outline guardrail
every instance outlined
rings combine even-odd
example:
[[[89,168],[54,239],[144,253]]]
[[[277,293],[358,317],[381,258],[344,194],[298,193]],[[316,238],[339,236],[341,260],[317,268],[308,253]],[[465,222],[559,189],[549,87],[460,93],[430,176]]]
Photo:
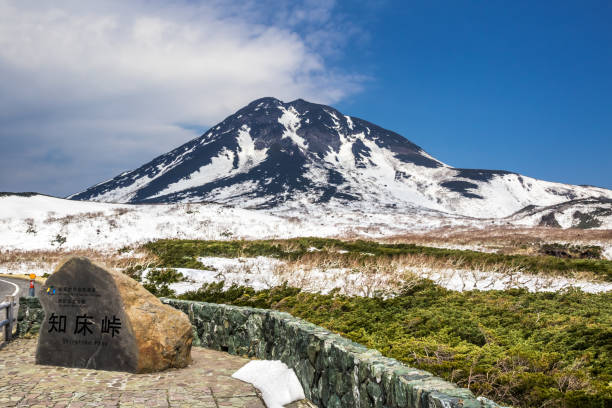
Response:
[[[10,341],[12,338],[14,323],[17,319],[14,315],[14,311],[17,304],[15,300],[14,296],[7,296],[8,300],[0,304],[0,311],[6,308],[6,318],[0,322],[0,328],[5,327],[4,342]]]

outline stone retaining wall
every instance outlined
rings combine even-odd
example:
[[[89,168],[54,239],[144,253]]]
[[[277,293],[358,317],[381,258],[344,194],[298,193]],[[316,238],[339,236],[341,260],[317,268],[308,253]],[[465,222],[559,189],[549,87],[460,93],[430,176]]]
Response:
[[[491,408],[500,406],[485,399],[477,399],[468,389],[460,388],[427,372],[406,366],[396,360],[384,357],[378,352],[367,348],[317,326],[282,312],[244,307],[167,299],[161,299],[166,303],[187,313],[194,328],[194,344],[239,355],[272,360],[281,360],[295,371],[304,389],[307,398],[321,407],[414,407],[425,408],[486,407]]]
[[[427,372],[406,366],[394,359],[383,357],[379,352],[367,348],[317,326],[282,312],[244,307],[169,299],[162,299],[163,302],[183,311],[188,315],[194,330],[194,345],[224,351],[233,354],[271,360],[281,360],[295,371],[304,389],[307,398],[320,407],[433,408],[499,408],[497,404],[483,398],[476,398],[468,389],[460,388]],[[43,318],[37,299],[21,298],[22,305],[28,305],[19,311],[19,334],[23,335],[38,329]]]

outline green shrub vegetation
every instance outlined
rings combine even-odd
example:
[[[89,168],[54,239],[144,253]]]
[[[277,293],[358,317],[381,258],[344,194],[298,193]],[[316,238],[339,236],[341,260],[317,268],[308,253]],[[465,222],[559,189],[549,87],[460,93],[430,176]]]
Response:
[[[285,285],[268,290],[256,291],[249,287],[234,286],[224,289],[224,282],[204,285],[201,289],[179,296],[186,299],[282,310],[324,327],[406,363],[429,371],[499,402],[520,407],[612,407],[612,293],[590,294],[573,289],[557,293],[530,293],[524,290],[454,292],[442,288],[427,280],[413,282],[393,298],[344,296],[335,291],[327,295],[308,293]],[[158,258],[157,268],[206,268],[197,258],[209,256],[234,257],[268,256],[289,261],[306,260],[318,255],[331,257],[349,264],[372,262],[372,257],[391,260],[401,256],[420,256],[428,262],[450,262],[464,268],[479,269],[501,265],[518,268],[525,272],[568,276],[583,272],[595,274],[607,281],[612,281],[612,262],[600,259],[601,248],[554,245],[542,246],[541,254],[512,255],[437,248],[408,244],[383,244],[370,241],[345,241],[321,238],[298,238],[285,240],[229,241],[165,240],[148,243],[143,247]],[[155,272],[146,284],[147,289],[159,296],[175,296],[168,284],[183,278],[175,271]],[[124,271],[139,280],[142,272],[139,266]]]
[[[144,266],[140,265],[135,265],[124,269],[123,273],[135,280],[142,283],[147,290],[156,296],[163,297],[172,297],[176,296],[176,292],[169,287],[169,284],[184,281],[185,277],[175,269],[169,268],[159,269],[155,268],[148,271],[146,277],[143,281]]]
[[[335,293],[327,295],[307,293],[285,285],[268,290],[256,291],[251,288],[234,286],[223,291],[223,282],[205,285],[200,290],[186,293],[180,297],[186,299],[281,310],[319,325],[406,363],[429,371],[499,402],[521,407],[612,407],[612,294],[587,294],[575,289],[560,293],[530,293],[524,290],[455,292],[444,289],[425,279],[416,285],[405,289],[399,296],[387,299],[342,296]]]
[[[171,268],[164,269],[151,269],[147,275],[147,280],[151,282],[160,283],[165,283],[167,284],[181,282],[185,280],[183,274]]]
[[[612,261],[597,259],[578,259],[544,255],[512,255],[430,247],[411,244],[384,244],[371,241],[345,241],[322,238],[297,238],[288,240],[224,241],[175,240],[161,240],[145,244],[144,247],[160,259],[160,267],[181,267],[199,269],[206,268],[196,257],[211,256],[236,257],[267,256],[283,259],[295,260],[309,253],[309,249],[315,248],[323,252],[332,252],[339,258],[361,258],[365,260],[373,256],[380,257],[391,257],[405,255],[423,255],[435,260],[460,262],[463,268],[481,268],[485,266],[502,265],[519,268],[528,273],[540,273],[559,274],[570,276],[575,272],[589,272],[597,275],[607,281],[612,281]],[[348,252],[338,254],[339,250]]]
[[[602,259],[602,246],[591,246],[575,245],[555,243],[541,245],[539,251],[541,254],[564,258],[594,259]]]
[[[146,280],[143,285],[146,289],[156,296],[163,297],[172,297],[176,296],[176,292],[169,287],[169,284],[184,281],[185,279],[182,273],[170,268],[164,269],[153,269],[148,272],[146,276]]]

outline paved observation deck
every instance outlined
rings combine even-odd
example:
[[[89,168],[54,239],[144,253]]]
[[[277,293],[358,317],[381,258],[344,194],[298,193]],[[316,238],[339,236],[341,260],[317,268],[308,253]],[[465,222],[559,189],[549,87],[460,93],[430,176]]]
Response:
[[[148,407],[198,407],[215,408],[228,407],[265,408],[264,404],[254,387],[250,384],[231,378],[232,374],[250,360],[244,358],[217,351],[197,347],[192,348],[192,364],[183,369],[172,369],[157,373],[141,374],[35,365],[37,339],[17,339],[0,350],[0,407]],[[291,407],[306,406],[301,403],[293,403]]]

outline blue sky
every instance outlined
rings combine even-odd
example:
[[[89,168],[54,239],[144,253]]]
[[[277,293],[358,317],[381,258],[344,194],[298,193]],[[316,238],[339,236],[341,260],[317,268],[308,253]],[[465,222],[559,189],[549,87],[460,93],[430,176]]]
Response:
[[[510,170],[549,180],[578,184],[592,184],[612,189],[612,1],[426,1],[383,4],[374,14],[368,45],[347,54],[343,63],[348,67],[366,67],[361,72],[373,78],[364,85],[366,91],[355,94],[337,103],[338,108],[394,130],[416,143],[439,159],[453,166]]]
[[[271,95],[287,101],[299,98],[332,105],[347,114],[357,116],[400,133],[442,161],[455,167],[505,169],[552,181],[612,187],[612,1],[357,1],[335,2],[330,0],[280,1],[173,1],[150,0],[91,2],[64,0],[51,3],[0,0],[0,151],[0,191],[37,191],[63,197],[129,169],[134,168],[194,137],[255,98]]]

